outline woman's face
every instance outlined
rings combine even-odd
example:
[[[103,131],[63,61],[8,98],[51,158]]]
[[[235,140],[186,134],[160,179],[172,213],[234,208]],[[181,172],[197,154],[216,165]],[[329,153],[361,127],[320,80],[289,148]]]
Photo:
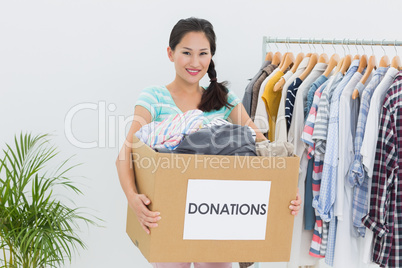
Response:
[[[183,37],[181,41],[176,47],[174,51],[168,46],[168,55],[170,60],[175,63],[176,75],[176,79],[180,79],[184,81],[189,84],[193,84],[198,83],[201,79],[207,72],[212,57],[210,49],[210,45],[208,40],[203,32],[189,32]]]

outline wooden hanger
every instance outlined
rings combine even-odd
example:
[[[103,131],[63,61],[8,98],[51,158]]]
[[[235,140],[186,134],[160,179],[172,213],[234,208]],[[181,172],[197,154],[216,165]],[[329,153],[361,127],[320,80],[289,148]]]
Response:
[[[281,65],[280,70],[283,73],[285,73],[288,67],[293,63],[295,59],[293,54],[292,52],[288,52],[285,59],[283,60]]]
[[[288,52],[286,52],[283,56],[283,57],[278,67],[279,69],[279,71],[282,67],[288,55]]]
[[[358,54],[356,54],[353,59],[354,60],[359,60],[360,59],[360,55]]]
[[[352,56],[350,55],[346,55],[344,58],[344,60],[341,68],[340,71],[344,75],[350,66],[352,61]]]
[[[296,58],[293,62],[293,66],[291,70],[292,73],[295,73],[297,69],[304,57],[304,53],[300,52],[297,56]],[[284,78],[282,76],[279,81],[275,84],[273,91],[276,92],[281,91],[286,82]],[[293,52],[292,55],[293,57]]]
[[[323,53],[319,56],[318,63],[328,63],[328,57],[326,53]]]
[[[275,65],[279,65],[280,61],[281,63],[282,57],[282,55],[279,51],[275,53],[272,60],[271,64]]]
[[[334,74],[337,74],[341,69],[343,65],[343,63],[345,59],[346,58],[341,58],[341,59],[338,63],[334,72]]]
[[[389,59],[387,55],[383,55],[385,56],[382,56],[380,60],[379,67],[388,67],[389,65]]]
[[[376,62],[375,55],[371,55],[369,59],[365,74],[364,75],[360,81],[360,83],[365,84],[365,83],[369,77],[376,64]],[[353,98],[354,100],[359,97],[359,93],[358,89],[355,89],[352,96],[352,100]]]
[[[271,61],[272,63],[273,56],[273,52],[269,52],[266,54],[265,61]]]
[[[330,59],[327,67],[323,75],[328,78],[333,69],[337,66],[340,59],[339,55],[335,53],[335,54],[332,55]]]
[[[361,73],[362,74],[364,70],[367,66],[367,57],[366,55],[362,55],[360,60],[357,72]]]
[[[401,61],[399,56],[397,55],[395,56],[394,56],[391,62],[391,67],[395,68],[396,69],[401,70]]]
[[[310,58],[309,62],[306,68],[303,72],[299,77],[303,82],[304,80],[314,67],[317,64],[318,60],[318,55],[315,53],[311,55]]]
[[[283,60],[283,64],[280,70],[283,73],[285,73],[286,69],[295,61],[294,56],[292,52],[289,52],[286,58],[286,59]],[[273,91],[276,92],[281,91],[283,87],[286,82],[284,78],[282,76],[279,81],[275,84]]]
[[[304,58],[304,53],[302,52],[300,52],[297,56],[294,62],[294,64],[291,70],[292,73],[295,73],[298,67]]]

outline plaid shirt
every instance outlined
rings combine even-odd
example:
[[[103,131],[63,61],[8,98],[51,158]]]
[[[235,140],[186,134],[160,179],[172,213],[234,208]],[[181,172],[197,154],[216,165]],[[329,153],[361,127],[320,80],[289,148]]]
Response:
[[[365,228],[360,220],[368,213],[368,200],[367,196],[368,192],[368,177],[362,165],[362,158],[360,152],[364,136],[365,128],[372,94],[383,78],[388,69],[387,67],[379,67],[376,71],[372,79],[363,92],[361,102],[358,119],[354,144],[355,155],[354,160],[350,168],[348,178],[350,186],[355,186],[353,195],[352,210],[353,225],[356,227],[359,235],[364,237],[365,233]]]
[[[400,72],[396,77],[394,82],[388,91],[384,101],[381,113],[378,139],[377,144],[371,191],[370,208],[369,212],[363,219],[363,224],[374,232],[373,249],[373,261],[383,267],[402,267],[402,190],[402,169],[398,169],[402,164],[402,122],[402,73]]]

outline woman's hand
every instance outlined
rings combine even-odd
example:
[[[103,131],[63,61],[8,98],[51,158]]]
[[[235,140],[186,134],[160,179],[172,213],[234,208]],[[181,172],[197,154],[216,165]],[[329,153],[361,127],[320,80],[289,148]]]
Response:
[[[158,226],[157,222],[161,219],[160,214],[160,212],[155,212],[151,211],[146,207],[152,202],[143,194],[135,194],[133,198],[129,201],[130,206],[136,214],[137,218],[141,225],[144,230],[149,234],[150,234],[150,232],[149,228],[154,228]]]
[[[289,207],[290,211],[291,209],[291,214],[295,216],[297,215],[301,207],[302,200],[301,199],[299,193],[299,189],[296,196],[296,200],[292,200],[290,203],[292,204]]]

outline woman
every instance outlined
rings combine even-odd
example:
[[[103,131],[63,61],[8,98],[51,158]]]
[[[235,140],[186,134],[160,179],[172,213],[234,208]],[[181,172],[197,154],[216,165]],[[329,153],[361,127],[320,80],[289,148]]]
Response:
[[[147,206],[151,201],[145,195],[137,193],[134,175],[130,165],[130,152],[133,135],[143,126],[153,121],[160,121],[172,114],[183,113],[190,110],[197,109],[202,110],[207,118],[222,118],[239,125],[247,125],[254,129],[259,140],[266,139],[251,120],[240,101],[233,93],[227,90],[224,83],[218,83],[214,63],[212,59],[216,49],[215,36],[212,24],[205,20],[194,18],[188,18],[178,22],[172,30],[167,51],[170,61],[174,63],[176,71],[176,76],[173,82],[165,86],[155,86],[144,89],[140,95],[135,107],[134,118],[124,146],[120,152],[116,164],[121,185],[126,196],[129,204],[135,213],[145,232],[150,233],[149,228],[154,228],[158,226],[157,222],[161,219],[160,213],[148,210]],[[188,263],[153,263],[154,267],[190,267]],[[194,267],[231,267],[231,263],[197,263]],[[292,215],[297,215],[301,202],[298,193],[296,199],[292,201],[290,207]],[[210,85],[206,89],[200,86],[199,81],[207,72],[210,79]]]

